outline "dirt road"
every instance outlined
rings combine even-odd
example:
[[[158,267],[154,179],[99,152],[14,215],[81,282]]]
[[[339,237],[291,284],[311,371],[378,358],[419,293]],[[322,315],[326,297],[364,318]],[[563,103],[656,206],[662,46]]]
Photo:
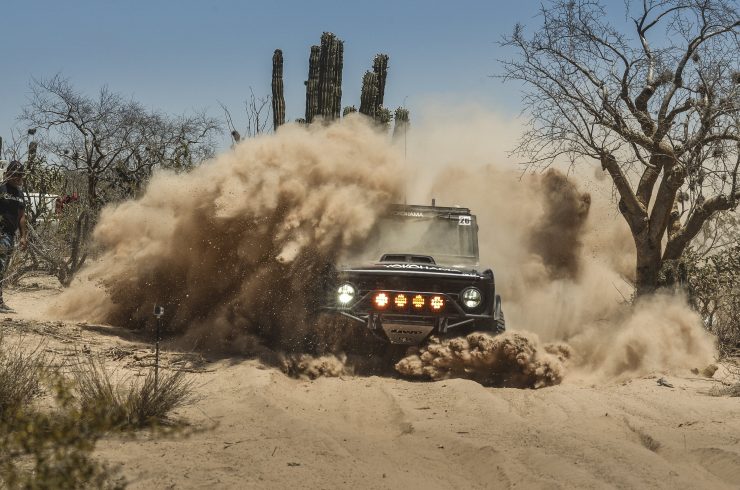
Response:
[[[661,374],[593,387],[567,378],[562,385],[538,390],[490,389],[467,380],[450,380],[428,383],[378,377],[325,378],[312,381],[287,378],[278,370],[244,358],[206,359],[170,352],[164,358],[169,365],[191,368],[199,397],[196,403],[176,414],[190,424],[185,435],[162,439],[145,433],[134,439],[110,435],[98,447],[100,457],[120,467],[133,488],[578,488],[739,488],[740,480],[740,401],[736,398],[711,397],[706,394],[718,381],[702,379],[687,372]],[[71,350],[84,348],[107,356],[111,363],[134,374],[140,371],[150,353],[148,346],[124,337],[115,328],[44,321],[38,314],[57,294],[55,289],[42,289],[8,293],[8,301],[20,311],[0,323],[7,336],[23,335],[26,344],[43,337],[47,347],[63,357]],[[658,386],[657,379],[664,376],[674,387]]]

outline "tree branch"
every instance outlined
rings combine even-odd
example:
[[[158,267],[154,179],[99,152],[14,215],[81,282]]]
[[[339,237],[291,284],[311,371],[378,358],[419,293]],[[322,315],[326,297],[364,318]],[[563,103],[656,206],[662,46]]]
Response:
[[[621,199],[620,203],[623,207],[623,214],[634,234],[639,233],[647,226],[647,214],[646,209],[638,200],[614,156],[610,154],[604,153],[601,157],[602,168],[608,171],[619,194]]]
[[[697,206],[690,215],[683,227],[675,234],[669,240],[663,255],[663,260],[675,260],[679,258],[690,241],[699,233],[707,219],[717,212],[733,209],[737,204],[740,199],[740,191],[733,196],[717,195],[705,201],[703,205]]]

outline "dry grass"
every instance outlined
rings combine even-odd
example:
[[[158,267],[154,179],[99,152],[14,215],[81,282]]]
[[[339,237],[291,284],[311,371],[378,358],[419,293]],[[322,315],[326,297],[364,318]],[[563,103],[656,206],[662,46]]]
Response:
[[[92,454],[98,440],[111,430],[124,430],[168,424],[172,411],[192,401],[192,383],[180,372],[162,371],[156,386],[153,371],[138,380],[132,378],[118,379],[107,370],[101,360],[86,358],[79,363],[80,368],[69,377],[51,367],[54,359],[45,353],[43,343],[33,348],[24,337],[10,343],[0,335],[0,488],[122,488],[127,483],[117,475],[117,471],[94,458]],[[43,403],[34,403],[34,399],[44,394]]]
[[[98,359],[89,358],[80,363],[80,369],[73,374],[75,395],[79,402],[82,412],[94,418],[103,418],[109,421],[110,427],[127,430],[171,423],[170,415],[173,411],[192,402],[193,385],[182,372],[160,371],[158,386],[155,385],[154,371],[150,371],[141,381],[129,378],[114,380],[113,373],[109,372]]]
[[[105,430],[104,423],[83,421],[68,387],[68,383],[56,370],[49,367],[52,360],[43,350],[43,344],[29,348],[24,337],[11,343],[0,337],[0,488],[119,488],[122,483],[113,479],[114,473],[108,468],[91,457],[96,442]],[[51,395],[43,407],[32,401],[43,393]]]
[[[20,345],[9,345],[0,334],[0,415],[10,410],[25,406],[35,397],[41,393],[41,376],[47,361],[39,346],[32,350],[23,350]],[[20,339],[18,344],[24,340]]]

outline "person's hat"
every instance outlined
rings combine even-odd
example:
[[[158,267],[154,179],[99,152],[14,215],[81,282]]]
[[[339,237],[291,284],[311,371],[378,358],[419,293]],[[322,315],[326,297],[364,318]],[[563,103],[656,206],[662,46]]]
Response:
[[[24,166],[21,162],[17,160],[12,160],[8,166],[5,172],[6,177],[9,177],[13,175],[24,175],[25,171]]]

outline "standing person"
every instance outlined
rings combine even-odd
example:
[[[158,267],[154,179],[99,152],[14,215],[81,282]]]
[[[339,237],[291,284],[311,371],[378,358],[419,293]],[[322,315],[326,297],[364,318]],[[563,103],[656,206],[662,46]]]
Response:
[[[20,230],[19,246],[24,250],[27,245],[27,233],[24,195],[22,190],[23,180],[25,174],[23,165],[15,159],[7,167],[4,178],[0,186],[0,312],[14,312],[5,303],[2,296],[2,290],[7,267],[13,252],[16,232]]]

